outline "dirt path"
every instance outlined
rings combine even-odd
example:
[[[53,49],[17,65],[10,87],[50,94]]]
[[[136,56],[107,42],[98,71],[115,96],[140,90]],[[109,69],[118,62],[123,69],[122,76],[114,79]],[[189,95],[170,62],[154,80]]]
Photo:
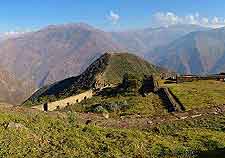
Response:
[[[78,121],[82,123],[86,123],[87,120],[91,120],[91,124],[94,124],[102,127],[119,128],[133,128],[142,129],[152,127],[158,124],[180,120],[192,119],[212,115],[221,115],[225,114],[225,104],[222,105],[214,107],[191,110],[186,112],[178,112],[167,114],[169,115],[161,116],[145,117],[137,115],[127,116],[123,116],[119,118],[111,118],[107,119],[102,116],[101,114],[87,113],[79,113],[78,116]]]
[[[65,107],[71,104],[74,104],[80,102],[85,99],[91,98],[93,95],[93,91],[91,90],[87,90],[89,91],[86,91],[80,94],[73,96],[60,100],[53,102],[48,103],[48,111],[52,111],[57,109],[58,106],[60,109]],[[38,109],[43,111],[44,110],[43,108],[43,104],[40,105],[32,107],[34,109]]]

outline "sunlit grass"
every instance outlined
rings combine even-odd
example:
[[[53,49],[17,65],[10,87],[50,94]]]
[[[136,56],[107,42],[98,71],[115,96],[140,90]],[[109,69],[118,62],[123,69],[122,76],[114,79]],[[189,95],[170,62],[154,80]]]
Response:
[[[178,99],[180,100],[182,104],[184,104],[187,110],[189,110],[193,108],[198,108],[214,106],[222,104],[225,104],[225,82],[216,81],[210,80],[206,80],[208,81],[198,81],[188,82],[177,84],[169,84],[167,85]]]
[[[90,107],[95,105],[97,104],[110,103],[114,103],[125,102],[128,104],[128,108],[117,112],[121,115],[132,115],[139,114],[137,115],[147,116],[160,115],[167,114],[167,110],[164,106],[162,101],[158,95],[151,93],[147,96],[145,97],[139,96],[141,95],[133,96],[125,96],[107,97],[95,96],[92,98],[70,106],[65,109],[71,111],[83,112],[87,112],[87,109],[90,109]]]
[[[93,125],[84,125],[76,121],[76,116],[80,114],[64,113],[64,116],[59,113],[49,113],[22,111],[5,111],[0,108],[0,141],[1,145],[0,156],[3,157],[122,157],[126,154],[126,157],[179,157],[183,158],[190,157],[196,157],[199,152],[206,151],[214,151],[225,147],[225,127],[224,122],[225,118],[223,115],[219,116],[213,115],[209,117],[186,120],[180,120],[155,126],[144,130],[130,129],[103,128]],[[7,129],[3,124],[14,122],[23,125],[24,127],[18,129],[9,127]]]

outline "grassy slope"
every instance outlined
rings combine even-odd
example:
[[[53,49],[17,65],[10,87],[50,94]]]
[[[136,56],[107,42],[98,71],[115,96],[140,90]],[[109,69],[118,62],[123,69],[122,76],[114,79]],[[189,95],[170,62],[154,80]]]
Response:
[[[92,125],[83,125],[76,121],[76,113],[69,113],[65,114],[33,112],[25,110],[3,110],[1,107],[0,120],[0,145],[1,143],[0,157],[77,157],[122,157],[126,154],[126,157],[186,157],[196,155],[196,152],[214,150],[225,147],[225,127],[224,123],[225,119],[225,115],[219,116],[213,116],[205,118],[171,122],[172,123],[158,125],[151,129],[142,130],[102,128]],[[11,122],[15,122],[23,125],[26,127],[17,129],[9,127],[5,128],[2,123],[8,123]]]
[[[127,73],[131,73],[138,77],[142,77],[145,75],[147,75],[155,73],[159,73],[159,72],[156,67],[155,67],[146,61],[134,55],[126,53],[121,53],[123,54],[113,54],[110,59],[108,67],[107,67],[103,76],[106,80],[110,81],[110,83],[120,83],[122,80],[124,74]]]
[[[224,104],[225,102],[225,83],[223,82],[213,81],[207,80],[209,81],[201,81],[187,82],[179,84],[170,84],[166,85],[169,86],[171,90],[185,106],[187,110],[193,109],[194,108],[198,108],[214,106],[220,104]]]
[[[107,80],[110,84],[117,84],[122,82],[123,76],[126,73],[131,73],[136,76],[141,78],[145,75],[149,75],[155,73],[159,73],[159,68],[157,68],[146,61],[132,54],[124,53],[114,53],[109,55],[105,55],[100,58],[102,62],[97,62],[97,60],[91,65],[86,70],[82,75],[82,79],[79,79],[79,77],[72,77],[55,83],[50,86],[48,86],[41,88],[26,101],[23,105],[29,107],[48,101],[53,101],[68,97],[72,95],[77,94],[80,90],[82,93],[82,89],[77,88],[76,84],[78,79],[81,83],[77,85],[90,83],[94,83],[95,78],[97,74],[103,72],[103,80]],[[93,84],[88,85],[89,88]],[[107,60],[109,56],[109,61]],[[105,69],[105,65],[107,65],[106,67]]]

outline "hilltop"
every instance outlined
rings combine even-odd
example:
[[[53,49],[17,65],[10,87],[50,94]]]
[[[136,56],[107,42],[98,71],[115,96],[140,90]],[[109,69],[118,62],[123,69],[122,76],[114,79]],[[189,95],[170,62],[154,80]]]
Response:
[[[32,102],[40,100],[40,98],[49,97],[63,98],[68,97],[89,89],[97,89],[109,86],[115,86],[122,82],[123,76],[127,73],[131,73],[135,76],[139,78],[144,77],[144,75],[158,74],[159,75],[162,69],[159,68],[149,63],[141,58],[129,53],[120,53],[113,52],[109,53],[106,53],[96,60],[80,75],[75,77],[71,77],[66,79],[47,86],[41,88],[26,101],[32,101]]]

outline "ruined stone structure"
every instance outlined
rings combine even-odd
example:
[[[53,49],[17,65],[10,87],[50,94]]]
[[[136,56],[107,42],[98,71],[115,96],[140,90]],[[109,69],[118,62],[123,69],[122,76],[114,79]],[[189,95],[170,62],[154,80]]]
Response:
[[[179,100],[170,90],[169,88],[165,87],[161,87],[158,92],[159,95],[162,99],[168,110],[168,112],[180,112],[185,111],[185,107]]]
[[[47,111],[60,110],[58,109],[63,108],[69,105],[77,103],[82,101],[83,100],[90,98],[93,96],[93,91],[91,90],[89,90],[87,91],[77,95],[73,96],[60,100],[53,102],[46,103],[43,105],[39,105],[32,108],[37,109],[44,111],[46,111],[46,104],[47,106]]]
[[[161,73],[160,76],[161,79],[167,79],[171,78],[172,79],[176,79],[176,73],[174,72],[170,72],[166,73]]]
[[[149,76],[145,76],[145,78],[143,80],[142,91],[144,94],[147,93],[153,92],[157,92],[159,87],[158,85],[158,81],[156,79],[153,75]]]
[[[140,87],[141,86],[139,82],[140,82],[137,77],[132,75],[133,74],[125,74],[123,78],[123,80],[122,84],[123,88],[130,92],[138,92],[138,91]]]
[[[108,87],[112,87],[112,85],[104,80],[100,79],[97,78],[95,84],[94,83],[94,88],[97,90],[101,90]]]
[[[176,77],[176,81],[177,83],[188,82],[196,81],[201,80],[212,80],[225,81],[225,75],[221,73],[222,74],[218,74],[206,76],[189,75],[178,76]]]

